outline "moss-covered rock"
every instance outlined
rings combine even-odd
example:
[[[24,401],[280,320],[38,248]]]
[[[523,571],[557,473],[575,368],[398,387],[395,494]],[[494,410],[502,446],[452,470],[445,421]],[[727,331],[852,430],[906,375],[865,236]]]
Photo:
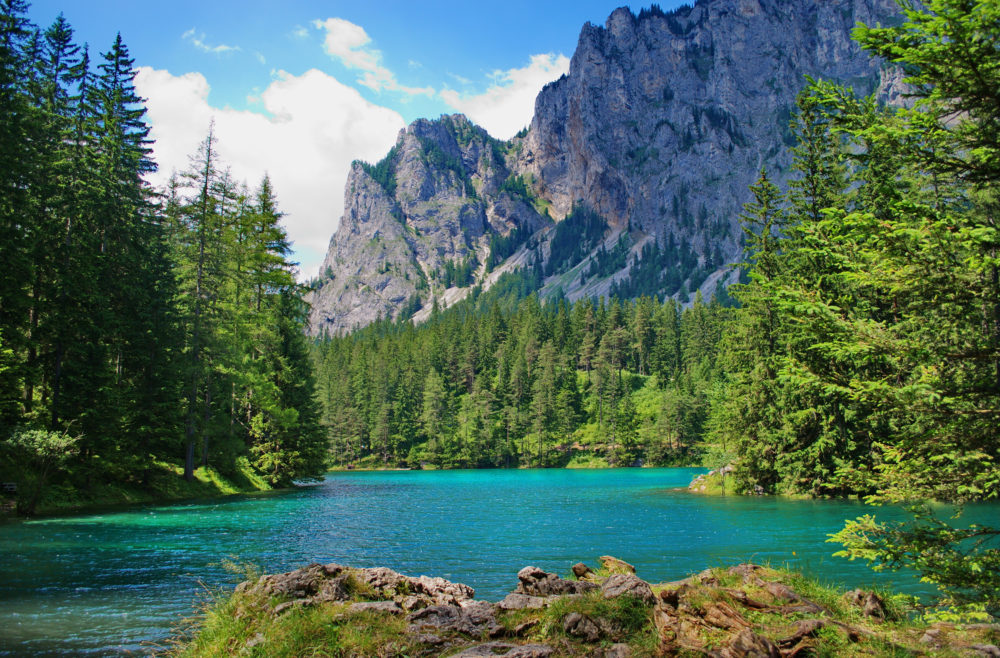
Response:
[[[192,638],[177,645],[175,656],[474,656],[543,657],[554,656],[623,657],[698,655],[729,657],[756,656],[801,656],[996,655],[1000,625],[925,624],[908,618],[909,612],[890,596],[855,591],[848,594],[821,586],[794,573],[747,564],[725,569],[711,569],[677,582],[650,585],[631,573],[607,574],[607,565],[614,558],[602,559],[606,568],[586,571],[587,587],[554,587],[562,593],[539,596],[513,592],[511,596],[532,600],[530,607],[474,600],[471,588],[438,578],[412,578],[387,569],[353,569],[337,565],[314,565],[284,574],[266,576],[241,584],[234,593],[207,610]],[[532,568],[532,574],[549,583],[574,583]]]

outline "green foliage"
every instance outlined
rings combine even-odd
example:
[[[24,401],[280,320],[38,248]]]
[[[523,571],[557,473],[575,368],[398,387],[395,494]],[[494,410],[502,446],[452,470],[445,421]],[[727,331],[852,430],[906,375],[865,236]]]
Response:
[[[594,254],[583,277],[586,281],[593,278],[605,278],[625,268],[627,264],[627,260],[631,245],[629,237],[623,232],[612,249],[608,251],[602,244]]]
[[[984,621],[988,621],[988,615],[1000,615],[1000,530],[975,524],[957,528],[943,520],[927,505],[911,507],[914,517],[911,522],[890,524],[878,522],[872,515],[865,515],[849,522],[829,540],[845,546],[836,555],[852,559],[863,559],[873,564],[875,570],[910,568],[921,574],[923,581],[937,585],[942,595],[941,603],[953,611],[965,613],[986,613]]]
[[[441,283],[445,288],[456,287],[465,287],[471,285],[474,281],[474,275],[475,271],[478,266],[478,261],[475,253],[471,253],[459,262],[448,260],[444,263],[440,277]]]
[[[443,467],[523,466],[544,467],[588,463],[628,465],[640,460],[660,464],[697,463],[708,399],[704,392],[714,375],[715,351],[727,309],[697,300],[692,308],[683,312],[672,299],[661,305],[648,297],[632,302],[552,301],[544,305],[533,295],[524,296],[538,276],[530,272],[507,273],[490,289],[435,314],[424,325],[381,321],[361,331],[318,344],[314,352],[319,389],[338,464]]]
[[[72,436],[65,432],[56,432],[38,429],[23,428],[14,431],[3,445],[11,458],[22,467],[22,487],[27,492],[22,492],[18,507],[19,512],[26,515],[33,514],[46,484],[54,470],[62,468],[77,454],[80,437]]]
[[[489,255],[486,264],[486,271],[490,272],[498,265],[516,252],[518,248],[526,242],[531,232],[521,227],[516,227],[506,235],[500,235],[493,232],[490,236],[490,240]]]
[[[397,184],[394,168],[400,151],[399,144],[393,146],[384,158],[374,165],[362,161],[358,161],[363,170],[382,187],[385,192],[390,198],[394,197]]]
[[[172,222],[173,253],[181,296],[178,303],[185,332],[186,377],[185,476],[191,480],[196,461],[230,471],[236,459],[249,453],[253,465],[272,486],[286,486],[296,479],[318,477],[325,469],[325,439],[319,425],[320,413],[313,395],[313,382],[303,330],[308,312],[287,257],[290,250],[270,181],[265,177],[254,193],[236,185],[218,168],[214,137],[211,131],[201,147],[196,166],[182,175],[183,186],[176,184],[166,211]]]
[[[917,101],[913,108],[889,109],[831,83],[812,82],[800,96],[792,127],[796,173],[787,201],[762,177],[745,217],[750,281],[734,292],[740,304],[723,357],[726,391],[712,408],[713,439],[737,452],[737,487],[818,495],[859,495],[871,502],[894,502],[995,500],[1000,494],[1000,423],[1000,235],[996,228],[1000,112],[993,91],[1000,80],[1000,57],[995,47],[1000,16],[994,2],[933,0],[921,6],[906,4],[906,22],[891,28],[858,28],[856,36],[874,54],[902,65]],[[911,522],[886,526],[867,516],[849,523],[834,539],[845,545],[844,556],[869,560],[880,568],[912,568],[940,588],[945,605],[997,613],[997,529],[983,526],[957,527],[917,505]]]
[[[524,175],[511,174],[500,186],[499,191],[521,199],[529,204],[533,203],[535,198],[526,181]]]
[[[583,205],[576,205],[567,217],[556,225],[549,243],[549,257],[546,268],[546,276],[560,273],[578,263],[598,244],[602,241],[608,228],[607,222],[597,213]]]
[[[627,275],[613,283],[609,292],[611,296],[621,298],[633,298],[645,295],[662,298],[679,294],[686,281],[689,289],[697,289],[714,270],[725,265],[718,245],[708,256],[703,266],[699,265],[698,255],[686,239],[677,240],[670,233],[663,244],[657,238],[644,244],[638,258],[634,259]],[[610,266],[598,267],[599,272],[614,265]]]
[[[287,257],[289,248],[268,180],[252,195],[218,170],[211,134],[194,168],[160,196],[142,178],[154,169],[143,101],[135,91],[135,66],[120,35],[93,65],[86,49],[73,44],[73,31],[61,15],[46,31],[37,30],[24,18],[25,2],[0,2],[0,262],[4,263],[0,276],[0,430],[4,479],[40,469],[52,475],[34,479],[72,499],[86,499],[90,492],[153,490],[152,478],[164,461],[181,461],[188,452],[188,477],[193,480],[195,443],[201,448],[202,460],[234,475],[252,446],[281,445],[280,482],[321,472],[324,448],[314,401],[298,382],[309,382],[301,306],[281,300],[300,296]],[[58,468],[40,466],[26,442],[30,437],[66,437],[78,437]],[[27,512],[40,497],[49,506],[49,491],[33,493]]]

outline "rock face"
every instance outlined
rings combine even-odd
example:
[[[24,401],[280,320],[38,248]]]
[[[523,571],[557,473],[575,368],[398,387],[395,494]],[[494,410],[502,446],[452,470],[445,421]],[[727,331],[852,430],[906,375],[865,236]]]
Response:
[[[854,84],[862,93],[870,93],[878,82],[879,64],[865,56],[851,38],[851,30],[858,22],[873,23],[895,14],[894,0],[705,0],[668,14],[652,10],[637,17],[624,7],[614,11],[603,28],[589,24],[583,28],[568,76],[547,86],[537,98],[535,114],[520,160],[526,170],[536,174],[558,217],[581,199],[615,225],[657,234],[670,229],[698,242],[721,238],[732,244],[736,238],[721,225],[707,232],[701,217],[720,225],[735,218],[761,165],[779,173],[788,171],[788,116],[806,75]]]
[[[438,121],[418,120],[402,131],[386,159],[374,166],[355,161],[347,181],[344,214],[321,269],[320,284],[311,295],[310,332],[334,334],[367,325],[379,317],[397,318],[406,305],[412,311],[427,303],[429,308],[433,294],[443,298],[447,289],[466,286],[462,273],[449,275],[448,267],[471,270],[473,276],[482,272],[492,244],[518,229],[526,236],[552,223],[516,190],[501,189],[510,177],[508,145],[495,140],[461,115],[441,117]]]
[[[520,264],[548,258],[553,231],[549,214],[558,222],[580,204],[597,212],[609,227],[592,250],[617,244],[622,235],[631,255],[623,268],[596,276],[581,276],[590,255],[577,268],[549,274],[546,290],[561,289],[570,299],[607,293],[649,245],[670,246],[685,291],[711,291],[741,250],[738,215],[762,166],[780,182],[788,179],[791,110],[806,75],[840,81],[865,94],[881,87],[889,99],[896,81],[850,39],[855,24],[891,21],[898,11],[894,0],[701,0],[667,14],[655,8],[633,15],[627,8],[615,9],[603,27],[587,24],[582,30],[569,74],[542,89],[528,133],[507,143],[498,142],[460,116],[418,121],[403,131],[381,170],[356,164],[347,183],[346,206],[340,228],[334,236],[312,300],[311,332],[339,332],[369,323],[377,317],[411,313],[416,296],[427,306],[435,296],[442,305],[460,297],[463,280],[449,292],[441,273],[447,262],[458,267],[473,256],[480,265],[488,260],[492,244],[515,229],[536,234],[528,249],[500,254]],[[493,280],[482,266],[476,273],[487,287]],[[526,189],[503,184],[518,174]],[[660,289],[675,295],[678,280]]]

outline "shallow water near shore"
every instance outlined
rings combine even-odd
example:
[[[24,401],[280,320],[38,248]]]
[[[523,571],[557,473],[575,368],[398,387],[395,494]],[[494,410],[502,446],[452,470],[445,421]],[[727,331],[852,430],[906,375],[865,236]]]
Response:
[[[240,579],[222,567],[224,559],[253,564],[268,572],[285,571],[313,562],[337,562],[353,566],[387,566],[405,574],[439,576],[473,586],[479,599],[497,600],[516,585],[516,571],[529,564],[565,575],[577,560],[596,565],[598,556],[612,554],[636,565],[639,576],[651,581],[680,579],[703,568],[749,561],[791,566],[825,582],[852,586],[890,585],[899,592],[927,592],[910,575],[874,574],[863,564],[832,557],[837,547],[824,541],[848,519],[872,510],[857,502],[697,496],[680,489],[703,469],[609,469],[601,470],[437,471],[352,472],[331,474],[321,483],[288,491],[154,506],[148,505],[0,525],[0,655],[56,655],[148,653],[174,633],[178,624],[214,591],[225,591]],[[977,512],[995,518],[1000,508],[992,505]],[[892,518],[894,510],[879,510],[879,517]]]

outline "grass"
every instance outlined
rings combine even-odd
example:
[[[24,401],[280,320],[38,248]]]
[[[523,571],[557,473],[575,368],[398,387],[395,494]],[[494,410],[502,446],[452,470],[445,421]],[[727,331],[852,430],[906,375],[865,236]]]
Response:
[[[236,593],[231,595],[219,595],[205,607],[200,618],[188,622],[197,625],[197,633],[186,643],[182,639],[169,654],[182,657],[239,655],[266,658],[294,658],[300,656],[407,656],[416,654],[417,644],[406,633],[407,623],[404,617],[371,611],[353,612],[348,611],[350,603],[332,603],[295,609],[280,615],[272,615],[268,610],[276,601],[259,594]],[[371,593],[362,588],[352,589],[353,600],[365,600]]]
[[[733,494],[733,478],[730,476],[726,478],[725,487],[723,485],[723,476],[716,472],[702,476],[697,481],[699,485],[695,488],[691,489],[692,492],[704,495],[712,495],[717,496]],[[704,485],[704,489],[700,488]]]
[[[68,484],[54,484],[46,489],[36,509],[36,515],[56,514],[91,508],[125,504],[148,503],[197,498],[207,498],[233,494],[268,490],[272,488],[252,469],[245,457],[238,461],[236,473],[225,475],[210,467],[200,467],[195,470],[193,482],[184,481],[182,466],[165,462],[155,462],[145,485],[139,482],[113,483],[96,483],[84,490]]]
[[[629,645],[635,658],[657,655],[659,641],[652,619],[652,608],[632,596],[624,596],[613,599],[605,599],[599,591],[593,591],[578,597],[566,597],[541,610],[511,612],[500,617],[500,623],[510,630],[528,621],[537,621],[522,638],[526,641],[544,643],[554,646],[562,646],[568,649],[565,655],[586,655],[592,645],[569,635],[563,630],[563,618],[572,613],[579,613],[593,620],[600,620],[602,627],[600,644],[625,643]]]

